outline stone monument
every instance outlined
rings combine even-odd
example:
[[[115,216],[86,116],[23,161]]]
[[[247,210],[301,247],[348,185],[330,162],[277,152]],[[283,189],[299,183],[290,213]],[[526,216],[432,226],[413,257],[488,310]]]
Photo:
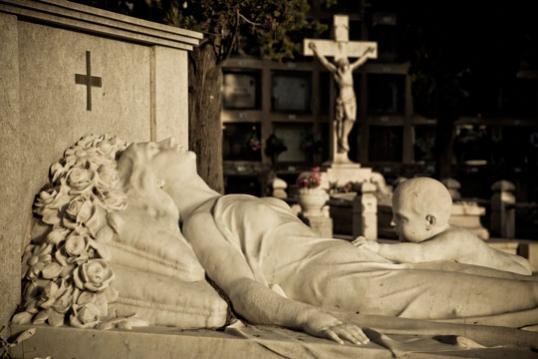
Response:
[[[110,132],[120,136],[127,141],[156,140],[173,135],[186,147],[188,117],[187,52],[199,43],[202,34],[137,19],[62,0],[0,0],[0,165],[3,184],[0,193],[0,218],[1,228],[0,251],[0,325],[5,324],[15,309],[20,297],[21,252],[31,237],[31,210],[35,195],[47,180],[48,166],[56,161],[61,153],[84,134]]]
[[[372,179],[372,168],[365,168],[349,160],[348,154],[349,150],[348,136],[356,120],[356,100],[353,81],[353,71],[362,65],[370,58],[377,58],[377,43],[362,41],[349,41],[349,17],[344,15],[335,15],[333,19],[333,40],[303,39],[303,53],[307,56],[316,56],[322,65],[332,74],[338,90],[335,106],[332,112],[331,130],[332,134],[330,138],[331,145],[330,160],[323,164],[322,181],[327,189],[331,186],[343,187],[350,183],[361,184],[368,182]],[[352,205],[353,209],[352,213],[353,233],[362,235],[369,239],[374,239],[377,234],[377,225],[375,218],[363,204],[370,201],[364,199],[370,195],[366,193],[359,193],[356,203]],[[334,58],[332,62],[325,57],[330,56]],[[350,63],[348,58],[358,58]],[[357,189],[363,189],[359,185]]]
[[[370,58],[377,58],[377,42],[349,41],[349,17],[344,15],[335,15],[333,19],[333,34],[334,40],[303,39],[303,53],[307,56],[316,56],[319,60],[332,74],[338,86],[338,95],[335,106],[334,117],[331,122],[331,157],[329,162],[324,166],[330,183],[335,183],[340,186],[352,182],[363,182],[370,177],[371,169],[361,168],[359,164],[351,162],[348,157],[349,146],[348,141],[348,136],[354,124],[356,117],[356,100],[353,85],[353,77],[352,72]],[[327,60],[325,56],[333,56],[334,62]],[[350,64],[348,58],[359,58]]]

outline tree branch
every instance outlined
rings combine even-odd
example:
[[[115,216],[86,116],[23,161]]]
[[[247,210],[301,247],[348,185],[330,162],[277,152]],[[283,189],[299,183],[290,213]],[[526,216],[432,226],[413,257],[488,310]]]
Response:
[[[233,33],[232,33],[230,42],[224,54],[224,55],[219,58],[219,62],[223,61],[230,56],[237,38],[239,32],[240,18],[242,16],[239,11],[237,8],[236,13],[234,28]]]
[[[264,24],[260,23],[257,23],[250,20],[240,13],[238,9],[237,13],[239,17],[240,18],[244,20],[247,23],[254,26],[261,26]]]

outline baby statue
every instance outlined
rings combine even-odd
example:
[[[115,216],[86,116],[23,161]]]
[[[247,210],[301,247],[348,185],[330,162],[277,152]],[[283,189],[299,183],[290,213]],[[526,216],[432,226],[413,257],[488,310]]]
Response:
[[[502,270],[524,275],[531,275],[532,271],[530,263],[522,257],[497,250],[489,246],[482,240],[467,230],[448,226],[452,205],[452,199],[446,187],[440,182],[431,178],[419,177],[404,181],[397,188],[393,197],[393,221],[400,240],[408,243],[388,244],[382,244],[360,238],[356,240],[354,244],[370,250],[390,260],[400,263],[413,263],[437,261],[451,261]]]

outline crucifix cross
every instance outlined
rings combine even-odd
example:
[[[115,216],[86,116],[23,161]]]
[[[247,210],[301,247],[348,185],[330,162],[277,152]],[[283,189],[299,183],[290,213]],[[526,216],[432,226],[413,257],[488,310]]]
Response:
[[[86,75],[80,74],[75,74],[75,83],[77,84],[86,85],[87,101],[87,108],[86,106],[87,111],[91,111],[92,107],[92,87],[102,87],[102,77],[91,76],[91,55],[90,51],[86,51]]]
[[[344,15],[334,15],[333,36],[335,40],[303,39],[303,54],[307,56],[316,56],[320,62],[333,76],[334,81],[338,84],[339,90],[335,105],[334,117],[331,123],[331,163],[351,163],[348,157],[349,147],[348,137],[356,119],[356,100],[353,81],[353,71],[364,63],[370,58],[377,58],[377,43],[362,41],[349,41],[349,17]],[[350,63],[347,58],[352,57],[358,58]],[[326,56],[334,56],[334,61],[329,61]]]

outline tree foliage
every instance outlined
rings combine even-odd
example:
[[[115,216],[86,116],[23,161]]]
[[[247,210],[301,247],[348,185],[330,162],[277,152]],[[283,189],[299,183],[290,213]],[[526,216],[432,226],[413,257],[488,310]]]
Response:
[[[201,32],[205,35],[199,46],[189,53],[189,148],[198,154],[198,172],[213,189],[223,192],[222,137],[220,117],[221,106],[222,62],[232,54],[247,55],[281,61],[294,58],[299,52],[301,41],[305,36],[316,36],[328,28],[307,18],[309,7],[307,0],[76,0],[79,2],[146,19]],[[329,0],[328,5],[336,0]]]
[[[219,64],[233,53],[266,58],[279,61],[295,58],[299,53],[302,40],[305,36],[315,36],[327,31],[327,26],[307,17],[310,10],[308,0],[75,0],[79,2],[146,19],[201,32],[205,35],[204,43],[211,43]],[[335,0],[327,1],[330,6]]]

